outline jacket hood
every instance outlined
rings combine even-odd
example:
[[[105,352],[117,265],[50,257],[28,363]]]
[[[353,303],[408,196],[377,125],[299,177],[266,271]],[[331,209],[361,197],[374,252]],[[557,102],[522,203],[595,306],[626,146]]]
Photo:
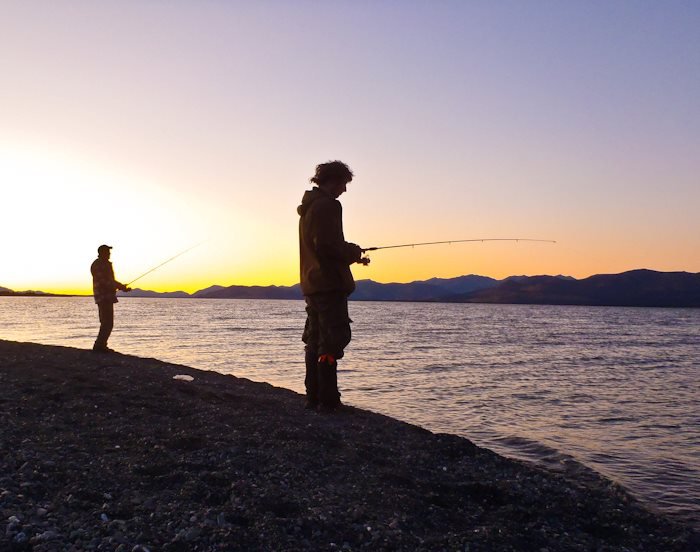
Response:
[[[302,203],[298,206],[297,211],[300,216],[303,216],[314,202],[320,199],[332,199],[327,194],[316,187],[311,190],[307,190],[304,194],[302,199]]]

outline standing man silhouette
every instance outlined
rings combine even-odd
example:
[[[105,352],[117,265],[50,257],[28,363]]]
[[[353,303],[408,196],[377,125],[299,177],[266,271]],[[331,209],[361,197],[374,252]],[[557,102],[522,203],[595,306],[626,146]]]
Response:
[[[305,344],[306,386],[306,409],[317,409],[322,412],[332,412],[341,406],[340,395],[337,384],[337,361],[343,357],[345,348],[351,340],[350,319],[348,313],[348,296],[355,290],[355,283],[350,268],[353,263],[369,264],[369,259],[362,258],[362,250],[358,245],[345,241],[342,220],[342,207],[337,198],[346,190],[354,175],[347,165],[339,161],[333,161],[316,166],[315,175],[309,180],[317,186],[306,192],[297,210],[300,217],[299,228],[301,288],[306,300],[307,319],[302,339]]]
[[[98,307],[100,324],[99,333],[92,350],[99,353],[114,352],[107,345],[114,323],[114,304],[118,302],[116,295],[116,290],[131,291],[127,286],[115,280],[113,267],[110,259],[112,246],[102,245],[98,249],[98,258],[91,264],[91,271],[93,279],[93,286],[94,300]]]

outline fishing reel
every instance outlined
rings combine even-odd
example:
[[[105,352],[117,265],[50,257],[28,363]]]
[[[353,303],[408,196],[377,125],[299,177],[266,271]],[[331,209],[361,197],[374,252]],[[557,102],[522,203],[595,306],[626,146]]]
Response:
[[[375,246],[368,248],[361,248],[361,252],[363,256],[361,258],[358,262],[358,263],[364,265],[362,266],[367,266],[370,264],[371,260],[366,254],[368,253],[367,252],[376,250]]]

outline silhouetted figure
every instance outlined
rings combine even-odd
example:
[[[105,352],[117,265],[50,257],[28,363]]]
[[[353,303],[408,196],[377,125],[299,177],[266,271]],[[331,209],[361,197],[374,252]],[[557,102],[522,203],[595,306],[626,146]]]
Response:
[[[101,245],[98,249],[98,258],[91,264],[91,271],[93,279],[93,286],[94,300],[98,307],[100,324],[100,329],[92,351],[103,353],[114,352],[107,345],[114,323],[114,304],[118,302],[116,295],[117,288],[127,292],[132,289],[115,280],[113,267],[110,261],[111,251],[111,246]]]
[[[306,300],[307,319],[302,339],[305,343],[306,385],[306,408],[317,408],[321,411],[332,411],[341,406],[340,395],[337,384],[337,360],[343,357],[345,348],[351,340],[350,319],[348,313],[348,296],[356,289],[350,266],[354,263],[368,264],[369,259],[363,259],[361,247],[345,241],[342,222],[342,207],[337,198],[346,191],[347,184],[352,181],[353,175],[348,166],[338,160],[317,165],[315,175],[309,180],[318,186],[306,192],[298,209],[300,217],[299,229],[301,288]]]

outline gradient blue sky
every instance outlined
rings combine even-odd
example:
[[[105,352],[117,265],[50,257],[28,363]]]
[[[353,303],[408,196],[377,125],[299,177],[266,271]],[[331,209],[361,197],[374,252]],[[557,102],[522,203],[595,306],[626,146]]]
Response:
[[[556,246],[502,244],[451,246],[374,254],[372,267],[354,269],[356,277],[392,281],[475,273],[499,277],[515,274],[565,273],[578,277],[637,268],[700,271],[700,3],[696,2],[480,2],[345,1],[253,2],[177,1],[3,2],[0,7],[0,173],[3,249],[0,286],[71,291],[89,290],[87,268],[100,242],[113,244],[115,264],[126,280],[203,238],[205,245],[149,277],[143,288],[192,290],[210,284],[290,284],[297,281],[296,207],[316,163],[340,157],[357,172],[344,198],[347,238],[364,246],[447,239],[514,236],[558,239]]]

